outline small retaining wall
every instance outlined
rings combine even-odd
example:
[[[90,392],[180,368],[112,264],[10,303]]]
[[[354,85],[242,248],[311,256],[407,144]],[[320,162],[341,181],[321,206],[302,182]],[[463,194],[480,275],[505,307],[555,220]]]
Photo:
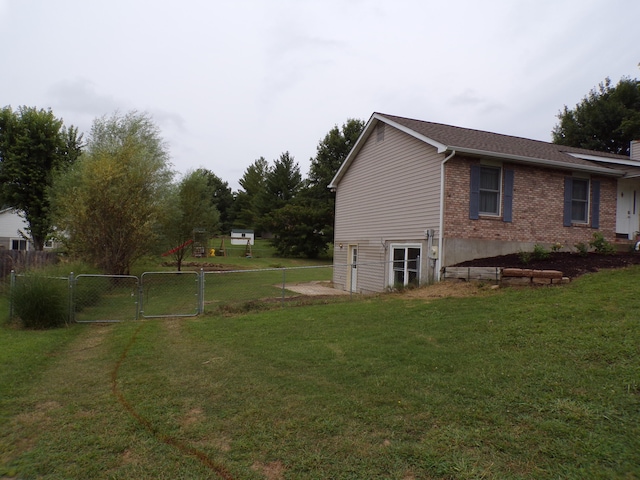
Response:
[[[562,272],[554,270],[542,270],[511,268],[491,267],[445,267],[444,272],[444,280],[485,281],[491,281],[501,285],[518,285],[522,286],[533,285],[547,285],[569,283],[571,278],[563,276]]]

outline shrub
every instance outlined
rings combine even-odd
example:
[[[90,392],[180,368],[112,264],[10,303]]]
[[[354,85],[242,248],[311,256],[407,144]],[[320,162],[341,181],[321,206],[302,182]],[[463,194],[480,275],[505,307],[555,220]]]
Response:
[[[574,245],[574,246],[580,256],[586,256],[588,253],[588,249],[589,249],[588,245],[583,242],[579,242]]]
[[[18,317],[23,327],[31,329],[43,329],[59,327],[67,323],[68,317],[68,288],[67,283],[58,278],[46,277],[40,274],[29,274],[16,280],[16,284],[11,293],[11,298],[14,316]]]
[[[543,260],[548,259],[550,255],[549,251],[545,249],[545,247],[539,244],[535,244],[533,252],[533,258],[536,260]]]
[[[519,259],[522,264],[526,265],[530,263],[532,257],[532,253],[527,251],[520,251],[518,255],[519,255]]]
[[[596,253],[607,255],[611,255],[615,253],[615,247],[611,243],[606,240],[601,232],[593,232],[593,240],[588,244],[594,248]]]
[[[551,251],[554,253],[556,253],[560,251],[562,249],[563,245],[561,242],[555,242],[551,247]]]

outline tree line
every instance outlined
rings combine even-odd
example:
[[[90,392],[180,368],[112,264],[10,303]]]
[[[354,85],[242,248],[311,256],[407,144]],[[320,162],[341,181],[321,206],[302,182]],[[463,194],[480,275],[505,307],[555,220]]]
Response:
[[[0,112],[0,207],[14,207],[26,219],[27,231],[21,234],[40,250],[50,238],[61,242],[68,252],[96,265],[106,273],[127,274],[136,260],[147,254],[171,250],[179,269],[186,250],[178,247],[194,239],[194,231],[210,236],[228,233],[233,227],[252,229],[259,234],[269,234],[278,253],[283,256],[303,256],[314,258],[325,252],[333,240],[335,195],[326,188],[366,126],[362,120],[348,119],[340,128],[336,125],[320,140],[307,177],[303,178],[298,164],[287,150],[271,163],[262,157],[254,161],[239,180],[240,189],[235,192],[216,173],[204,168],[188,172],[178,181],[170,167],[168,150],[153,119],[146,113],[132,112],[101,117],[94,121],[86,141],[75,126],[68,127],[49,110],[26,107],[4,107]],[[565,107],[558,115],[559,122],[552,130],[553,143],[628,155],[630,140],[640,139],[640,81],[624,77],[614,86],[608,78],[572,109]]]
[[[61,243],[69,253],[93,264],[109,274],[128,274],[134,261],[145,255],[171,250],[179,269],[187,249],[176,248],[194,239],[194,231],[207,237],[228,233],[233,227],[254,229],[258,233],[269,233],[279,255],[316,257],[326,251],[333,240],[333,194],[326,187],[364,128],[364,121],[349,119],[340,129],[336,124],[320,142],[307,179],[302,177],[299,166],[289,152],[285,152],[271,164],[263,158],[257,159],[247,168],[239,182],[241,188],[235,192],[216,173],[204,168],[188,172],[178,180],[170,167],[168,147],[161,137],[159,128],[147,113],[133,112],[102,117],[94,120],[87,139],[73,126],[66,127],[51,111],[32,107],[4,107],[0,112],[0,204],[4,207],[13,207],[24,217],[27,229],[20,233],[40,251],[49,239]]]

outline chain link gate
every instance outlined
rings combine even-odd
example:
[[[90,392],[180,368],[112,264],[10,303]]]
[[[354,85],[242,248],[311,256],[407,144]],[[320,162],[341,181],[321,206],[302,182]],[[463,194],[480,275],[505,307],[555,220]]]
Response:
[[[107,322],[120,322],[138,319],[140,282],[136,276],[114,275],[81,274],[74,277],[72,273],[69,278],[70,290],[70,314],[71,320],[80,323]]]
[[[78,323],[109,322],[121,322],[146,318],[195,316],[202,312],[203,282],[201,272],[146,272],[139,277],[127,275],[103,275],[81,274],[74,277],[72,273],[69,277],[70,292],[69,299],[70,320]]]

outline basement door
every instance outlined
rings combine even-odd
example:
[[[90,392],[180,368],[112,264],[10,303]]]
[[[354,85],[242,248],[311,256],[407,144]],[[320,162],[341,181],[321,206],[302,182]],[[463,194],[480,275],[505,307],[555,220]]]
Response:
[[[619,237],[635,240],[635,235],[640,229],[640,211],[639,206],[640,184],[631,181],[621,180],[618,182],[617,203],[616,226],[616,235]]]
[[[358,249],[358,245],[348,245],[348,256],[349,262],[347,270],[347,291],[352,292],[357,292],[357,271]]]

